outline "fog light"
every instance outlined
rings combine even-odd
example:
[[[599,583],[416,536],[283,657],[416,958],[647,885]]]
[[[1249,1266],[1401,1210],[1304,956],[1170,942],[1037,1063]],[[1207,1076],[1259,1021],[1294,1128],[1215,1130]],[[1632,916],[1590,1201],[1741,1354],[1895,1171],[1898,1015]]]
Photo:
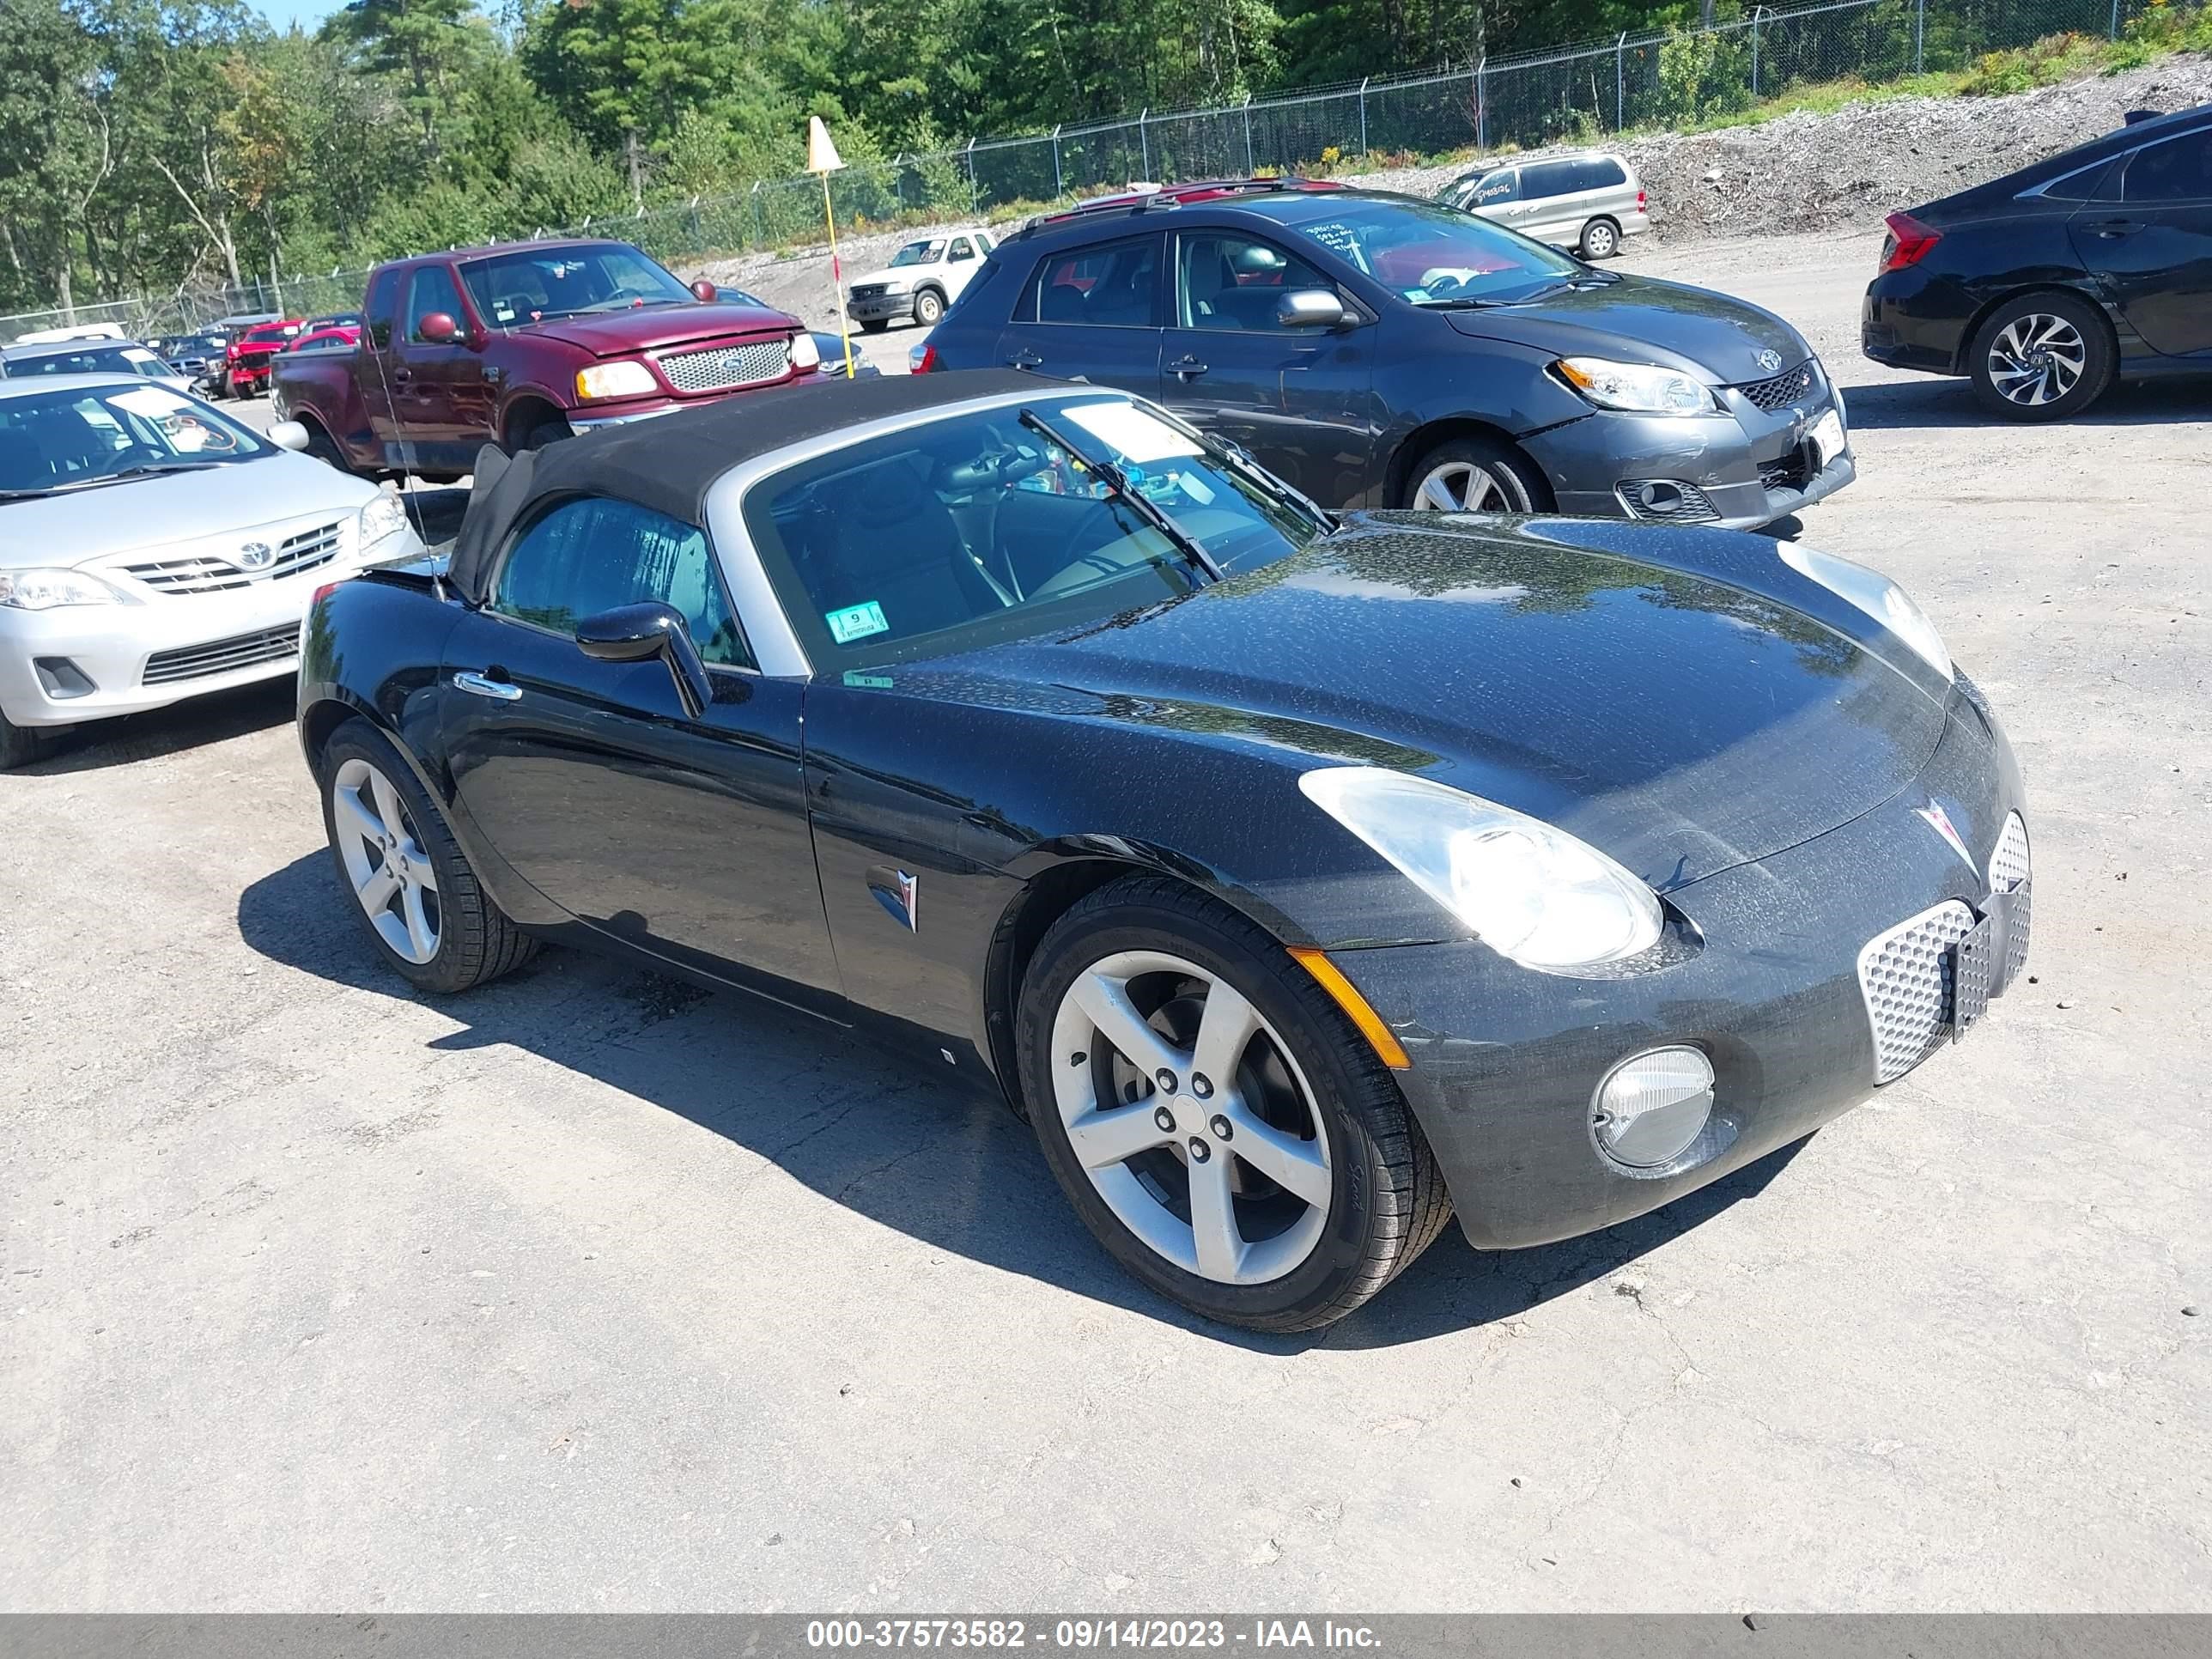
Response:
[[[1620,1063],[1601,1085],[1593,1103],[1593,1133],[1604,1154],[1629,1168],[1647,1169],[1665,1165],[1682,1155],[1696,1140],[1706,1124],[1713,1103],[1714,1073],[1705,1055],[1694,1048],[1678,1047],[1652,1050]]]

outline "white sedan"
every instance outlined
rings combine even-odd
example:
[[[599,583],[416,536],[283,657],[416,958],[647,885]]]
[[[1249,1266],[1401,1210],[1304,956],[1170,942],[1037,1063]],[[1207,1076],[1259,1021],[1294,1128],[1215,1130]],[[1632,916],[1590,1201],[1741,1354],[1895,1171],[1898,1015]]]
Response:
[[[289,422],[262,436],[198,398],[128,374],[96,374],[0,380],[0,771],[31,759],[41,732],[173,703],[186,698],[295,672],[301,621],[315,589],[368,566],[417,556],[422,550],[400,497],[295,453],[307,434]]]

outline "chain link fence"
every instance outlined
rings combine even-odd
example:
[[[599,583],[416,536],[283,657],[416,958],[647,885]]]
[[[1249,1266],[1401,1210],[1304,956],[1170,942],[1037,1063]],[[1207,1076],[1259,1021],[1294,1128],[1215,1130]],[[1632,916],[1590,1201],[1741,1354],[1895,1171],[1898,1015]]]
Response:
[[[1263,172],[1336,172],[1465,149],[1477,154],[1599,140],[1626,130],[1716,124],[1797,87],[1852,79],[1874,86],[1926,71],[1966,70],[1979,58],[2066,32],[2117,40],[2135,17],[2160,0],[1826,0],[1805,6],[1765,7],[1703,30],[1624,33],[1612,40],[1479,60],[1466,67],[1351,82],[1227,106],[1158,112],[863,165],[831,175],[830,191],[841,225],[857,230],[1048,205],[1142,180],[1164,183]],[[811,175],[757,182],[746,191],[560,228],[513,227],[517,238],[596,234],[630,240],[669,264],[818,241],[822,225],[822,183]],[[222,316],[265,312],[301,316],[358,308],[366,270],[224,285],[187,285],[173,294],[0,319],[0,338],[77,320],[116,320],[141,337],[184,331]]]

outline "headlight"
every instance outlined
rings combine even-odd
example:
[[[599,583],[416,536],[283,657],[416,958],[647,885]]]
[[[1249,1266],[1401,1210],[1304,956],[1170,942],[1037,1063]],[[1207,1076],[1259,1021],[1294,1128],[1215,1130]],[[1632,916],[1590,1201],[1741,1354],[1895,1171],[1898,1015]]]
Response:
[[[894,277],[885,279],[882,285],[885,295],[902,294],[908,291],[912,286],[912,278]]]
[[[804,370],[817,368],[821,361],[819,350],[811,333],[802,332],[791,337],[789,350],[790,362],[794,368]]]
[[[386,538],[412,527],[411,520],[402,499],[398,495],[380,490],[361,510],[357,521],[357,545],[364,549]]]
[[[1953,664],[1939,631],[1913,599],[1895,582],[1877,571],[1838,556],[1793,543],[1778,542],[1777,550],[1783,562],[1882,623],[1913,649],[1948,683],[1953,678]]]
[[[1656,365],[1624,362],[1587,357],[1559,359],[1553,366],[1556,374],[1586,399],[1601,408],[1624,411],[1676,415],[1711,413],[1721,408],[1711,389],[1688,374]]]
[[[582,399],[600,399],[650,394],[658,389],[657,382],[645,364],[636,361],[620,361],[589,367],[577,372],[574,383],[578,397]]]
[[[0,605],[24,611],[40,611],[64,606],[112,604],[121,602],[118,592],[89,574],[67,568],[32,568],[0,572]]]
[[[1348,767],[1316,769],[1300,776],[1301,791],[1467,925],[1484,943],[1514,961],[1539,969],[1571,969],[1617,961],[1639,954],[1657,941],[1663,923],[1660,904],[1649,887],[1602,853],[1540,821],[1439,782],[1385,769]]]

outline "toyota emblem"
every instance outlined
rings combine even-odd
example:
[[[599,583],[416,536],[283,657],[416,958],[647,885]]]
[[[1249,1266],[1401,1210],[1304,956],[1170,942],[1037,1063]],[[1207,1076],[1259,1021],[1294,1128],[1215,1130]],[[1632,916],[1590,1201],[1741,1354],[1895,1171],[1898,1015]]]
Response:
[[[255,572],[267,570],[275,561],[275,550],[270,544],[261,542],[251,542],[242,545],[239,550],[238,562],[242,569]]]
[[[1762,371],[1771,374],[1778,371],[1782,368],[1783,359],[1779,354],[1770,349],[1762,349],[1756,354],[1755,362]]]

